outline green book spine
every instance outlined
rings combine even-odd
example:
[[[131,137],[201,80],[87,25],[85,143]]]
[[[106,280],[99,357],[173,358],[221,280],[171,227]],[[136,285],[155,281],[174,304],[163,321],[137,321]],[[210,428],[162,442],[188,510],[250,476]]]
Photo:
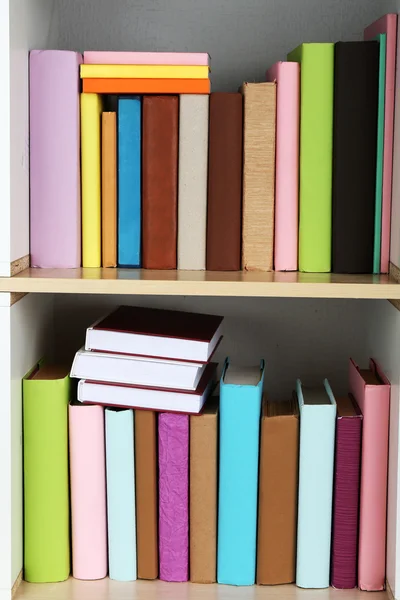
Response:
[[[24,579],[34,583],[66,581],[70,573],[69,492],[68,459],[68,406],[70,391],[70,380],[68,375],[58,380],[57,373],[49,374],[51,369],[39,366],[39,371],[28,374],[23,381],[23,421],[24,443]]]
[[[381,271],[381,242],[382,220],[383,175],[384,149],[385,109],[386,62],[386,34],[379,34],[376,39],[378,40],[380,45],[379,60],[379,85],[378,108],[377,139],[377,160],[375,206],[374,252],[373,257],[373,273],[378,275]]]
[[[334,75],[334,43],[313,43],[303,44],[288,55],[288,61],[301,63],[301,74],[300,177],[299,236],[299,270],[306,272],[331,272],[332,190],[332,159],[333,125]]]

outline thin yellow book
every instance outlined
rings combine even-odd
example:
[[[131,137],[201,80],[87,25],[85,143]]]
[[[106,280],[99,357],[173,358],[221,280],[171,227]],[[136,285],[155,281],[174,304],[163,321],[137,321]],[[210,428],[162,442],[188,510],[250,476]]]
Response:
[[[187,66],[165,65],[97,65],[83,64],[80,68],[80,75],[82,79],[92,78],[101,79],[197,79],[207,79],[209,76],[209,66]]]
[[[81,93],[81,160],[82,182],[82,261],[83,267],[90,267],[97,268],[101,267],[101,122],[102,102],[100,94]]]

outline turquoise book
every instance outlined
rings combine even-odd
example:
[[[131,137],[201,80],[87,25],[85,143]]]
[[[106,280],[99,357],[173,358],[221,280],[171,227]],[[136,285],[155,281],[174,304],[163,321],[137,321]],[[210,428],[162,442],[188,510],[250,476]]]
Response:
[[[118,267],[140,267],[141,257],[141,100],[137,97],[130,98],[120,98],[118,102]]]
[[[376,38],[379,43],[380,50],[379,55],[379,85],[378,108],[377,137],[377,156],[376,189],[374,243],[373,266],[373,273],[378,275],[381,271],[381,246],[382,224],[383,177],[384,153],[385,119],[385,97],[386,75],[386,34],[379,34]]]
[[[218,583],[236,585],[251,585],[255,584],[256,563],[258,480],[259,448],[261,405],[264,376],[264,360],[256,367],[242,367],[231,365],[227,358],[220,383],[220,408],[219,493],[218,520],[217,573]]]
[[[115,409],[108,408],[105,412],[106,444],[107,507],[108,532],[109,574],[111,579],[122,581],[131,581],[137,579],[136,528],[135,489],[134,432],[134,414],[132,409]]]
[[[296,389],[299,406],[300,420],[299,481],[296,585],[303,588],[323,588],[330,586],[330,558],[334,457],[336,414],[336,402],[329,384],[326,379],[320,387],[312,388],[303,387],[299,379],[296,384]]]

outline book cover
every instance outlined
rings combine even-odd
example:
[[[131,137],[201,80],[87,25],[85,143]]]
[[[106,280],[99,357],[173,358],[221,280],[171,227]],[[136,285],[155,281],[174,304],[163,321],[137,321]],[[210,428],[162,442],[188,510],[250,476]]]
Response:
[[[101,267],[101,121],[102,101],[100,95],[81,93],[81,157],[82,193],[82,267]]]
[[[241,267],[242,190],[243,120],[243,101],[240,93],[212,93],[210,97],[209,124],[208,192],[206,266],[207,270],[216,271],[238,271]]]
[[[109,78],[122,79],[204,79],[209,77],[209,66],[189,65],[129,65],[125,64],[121,65],[94,65],[82,64],[80,68],[80,75],[82,79],[90,78],[105,79]]]
[[[69,407],[69,436],[70,480],[72,536],[72,574],[75,579],[92,580],[105,578],[108,570],[107,540],[106,475],[105,460],[104,408],[100,406],[85,406],[78,403],[72,403]]]
[[[142,266],[147,269],[177,269],[177,197],[178,175],[178,138],[179,102],[177,96],[143,96],[143,120],[142,173],[143,179],[142,212],[143,241],[142,250]]]
[[[373,268],[376,191],[378,95],[379,71],[379,44],[375,41],[369,42],[339,42],[335,44],[334,115],[333,161],[332,222],[332,271],[336,273],[371,273]]]
[[[390,395],[390,384],[379,366],[374,360],[370,361],[369,369],[361,370],[351,359],[349,369],[349,383],[350,391],[357,403],[363,416],[360,498],[358,561],[358,587],[363,590],[372,591],[383,590],[385,586],[387,494],[388,468],[388,450]]]
[[[107,517],[108,539],[109,574],[110,579],[121,581],[137,580],[135,488],[135,457],[134,434],[134,413],[131,409],[123,410],[108,408],[105,411],[106,463],[107,497]]]
[[[309,43],[300,45],[288,55],[288,60],[301,64],[300,88],[300,184],[299,207],[299,270],[305,272],[330,272],[331,268],[332,183],[332,161],[334,78],[334,43]]]
[[[162,581],[188,582],[189,568],[189,416],[163,413],[158,416],[158,446],[159,469],[159,576]]]
[[[84,64],[116,65],[120,64],[135,65],[184,65],[195,66],[193,65],[206,66],[210,64],[210,56],[206,53],[180,52],[127,52],[93,51],[84,51]]]
[[[81,264],[81,201],[80,156],[79,66],[82,61],[82,56],[76,52],[52,50],[31,50],[29,61],[29,82],[30,128],[29,150],[30,158],[30,267],[53,268],[79,268]]]
[[[330,578],[332,503],[336,412],[336,402],[327,379],[320,388],[305,388],[298,379],[296,387],[300,416],[298,516],[296,574],[296,585],[302,588],[329,588]]]
[[[396,198],[400,197],[400,86],[395,86],[395,106],[393,142],[392,191],[392,197]],[[391,208],[391,222],[390,245],[390,262],[398,268],[400,268],[400,203],[393,201]],[[397,27],[397,33],[396,56],[396,63],[395,82],[400,82],[400,27]]]
[[[357,587],[358,528],[359,510],[362,416],[352,396],[337,399],[336,439],[334,477],[334,488],[332,526],[331,573],[331,586],[339,589],[348,589]]]
[[[200,416],[190,416],[190,553],[190,580],[195,583],[216,583],[217,520],[218,442],[218,399],[214,397],[208,400]]]
[[[188,95],[182,94],[180,98],[179,109],[179,170],[178,193],[178,270],[204,270],[206,266],[206,232],[207,210],[207,181],[208,147],[209,95]]]
[[[117,267],[117,116],[115,112],[103,112],[102,117],[102,205],[101,209],[102,213],[102,263],[103,267]]]
[[[300,68],[298,63],[288,62],[278,62],[269,69],[266,74],[266,81],[277,83],[276,130],[276,166],[275,199],[274,261],[274,270],[279,271],[297,271],[298,265],[298,198],[299,176],[299,140],[300,96]]]
[[[365,40],[371,40],[383,33],[386,37],[385,78],[384,132],[383,170],[382,205],[382,230],[380,260],[380,272],[388,273],[389,267],[391,220],[392,180],[393,170],[393,142],[394,120],[395,88],[396,54],[397,22],[397,14],[387,14],[382,17],[365,29],[364,34]]]
[[[68,407],[70,391],[70,382],[68,369],[40,364],[23,379],[23,440],[24,462],[24,580],[34,583],[46,583],[64,581],[70,576],[70,565],[68,447]]]
[[[83,92],[106,94],[201,94],[210,94],[211,88],[211,83],[209,79],[83,79]]]
[[[158,575],[158,483],[157,478],[158,474],[157,463],[157,416],[155,412],[147,410],[135,410],[135,446],[136,502],[137,552],[137,574],[139,579],[156,579]]]
[[[243,214],[242,237],[242,269],[251,270],[273,271],[274,225],[275,188],[275,147],[276,125],[276,83],[245,83],[243,87],[244,103],[244,139],[243,162]]]
[[[299,413],[297,399],[293,397],[286,401],[274,402],[264,397],[262,408],[260,450],[257,553],[257,584],[270,585],[290,583],[296,580],[296,547],[299,441]]]
[[[141,262],[141,102],[140,98],[120,98],[118,104],[118,266],[139,267]]]
[[[231,366],[227,359],[220,382],[219,449],[219,491],[218,514],[217,583],[236,585],[251,585],[255,584],[256,565],[259,446],[261,401],[264,377],[264,361],[257,367],[242,368]]]

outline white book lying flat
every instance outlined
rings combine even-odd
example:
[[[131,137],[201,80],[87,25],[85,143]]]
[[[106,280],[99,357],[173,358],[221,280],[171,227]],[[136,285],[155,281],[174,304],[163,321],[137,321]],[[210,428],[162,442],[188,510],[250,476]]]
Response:
[[[199,413],[213,388],[216,367],[216,363],[208,363],[200,380],[196,390],[159,389],[155,388],[106,383],[84,380],[80,380],[78,386],[78,401],[84,403],[130,408],[135,408],[166,412],[179,412],[195,414]]]
[[[87,351],[83,348],[76,353],[71,370],[71,377],[101,382],[176,389],[195,390],[207,365],[195,362],[177,361],[165,359],[161,360],[149,357],[107,353],[103,352]]]

